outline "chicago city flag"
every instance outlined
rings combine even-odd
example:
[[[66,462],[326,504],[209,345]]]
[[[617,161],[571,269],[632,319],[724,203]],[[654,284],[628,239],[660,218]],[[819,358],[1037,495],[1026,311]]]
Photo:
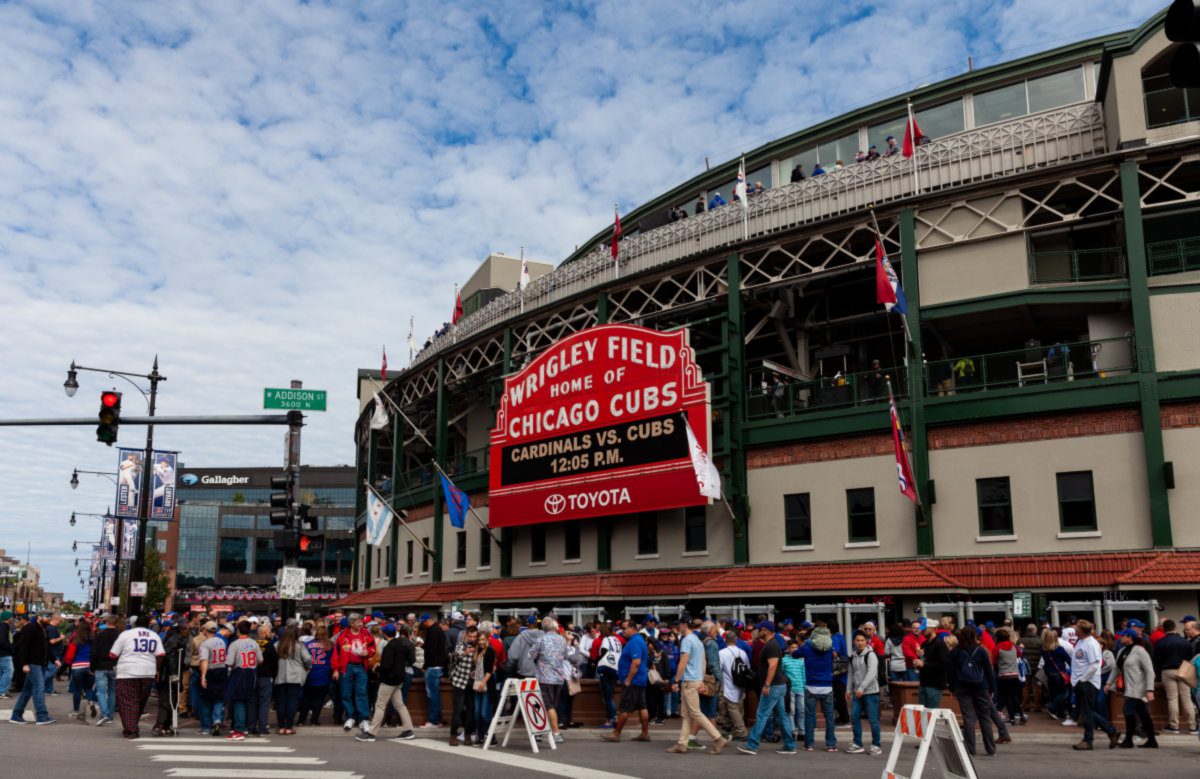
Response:
[[[920,500],[915,489],[915,482],[902,430],[893,398],[889,392],[889,399],[890,415],[899,487],[901,493],[908,497],[915,504],[920,505]]]
[[[369,544],[376,546],[382,544],[390,528],[393,516],[391,509],[386,504],[369,486],[367,492],[367,511],[366,538]]]
[[[720,475],[715,465],[707,453],[699,443],[685,414],[684,419],[688,441],[689,453],[701,495],[714,499],[720,499],[722,487]]]

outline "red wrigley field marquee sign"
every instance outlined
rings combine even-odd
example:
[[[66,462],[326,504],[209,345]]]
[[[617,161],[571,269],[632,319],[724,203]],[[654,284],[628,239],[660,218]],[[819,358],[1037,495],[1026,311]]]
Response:
[[[707,504],[708,499],[700,495],[688,448],[685,415],[700,445],[709,450],[709,388],[695,362],[686,329],[664,332],[632,325],[602,325],[582,331],[556,343],[519,372],[506,378],[489,455],[489,526],[505,527]]]

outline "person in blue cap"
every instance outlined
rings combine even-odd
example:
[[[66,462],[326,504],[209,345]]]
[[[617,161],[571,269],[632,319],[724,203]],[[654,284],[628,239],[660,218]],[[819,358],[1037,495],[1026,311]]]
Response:
[[[1147,704],[1154,700],[1154,667],[1143,641],[1134,628],[1126,628],[1117,635],[1121,644],[1116,656],[1116,671],[1110,675],[1106,690],[1113,695],[1119,688],[1124,697],[1123,710],[1125,725],[1125,737],[1116,745],[1120,748],[1130,749],[1136,746],[1133,738],[1139,723],[1148,738],[1146,742],[1137,746],[1144,748],[1158,748],[1154,727]]]

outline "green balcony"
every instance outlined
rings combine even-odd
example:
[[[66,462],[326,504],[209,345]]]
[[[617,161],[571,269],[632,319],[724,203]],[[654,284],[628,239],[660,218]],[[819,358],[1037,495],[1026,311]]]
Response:
[[[1029,266],[1029,276],[1031,284],[1051,284],[1118,279],[1126,277],[1126,264],[1124,252],[1120,248],[1108,247],[1107,248],[1035,252],[1030,255]]]
[[[452,479],[458,476],[472,475],[488,469],[488,446],[454,455],[448,458],[444,468],[446,472]]]
[[[1163,241],[1148,244],[1146,248],[1149,275],[1156,276],[1200,270],[1200,237]]]
[[[845,374],[840,372],[834,375],[805,381],[793,381],[773,380],[765,375],[755,376],[748,400],[748,419],[786,418],[811,412],[886,403],[888,396],[888,380],[896,397],[907,397],[907,370],[902,367],[889,367],[874,370]]]
[[[957,394],[1024,387],[1126,375],[1136,370],[1132,336],[1123,337],[1047,345],[1029,345],[1021,349],[994,353],[968,355],[926,363],[927,395],[943,397]]]

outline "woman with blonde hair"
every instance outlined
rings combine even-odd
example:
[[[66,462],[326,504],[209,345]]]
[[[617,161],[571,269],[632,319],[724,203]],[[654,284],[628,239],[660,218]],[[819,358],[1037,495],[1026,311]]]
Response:
[[[1070,672],[1071,660],[1069,653],[1060,645],[1058,633],[1050,627],[1041,632],[1042,646],[1041,667],[1045,677],[1050,700],[1044,710],[1053,719],[1063,719],[1069,716],[1066,706],[1069,699],[1071,688]]]

